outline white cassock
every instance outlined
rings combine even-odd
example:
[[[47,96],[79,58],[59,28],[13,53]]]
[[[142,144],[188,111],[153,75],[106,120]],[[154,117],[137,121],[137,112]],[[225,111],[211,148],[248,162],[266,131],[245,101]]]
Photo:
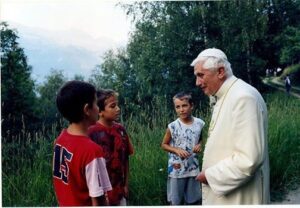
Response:
[[[207,141],[204,152],[202,170],[204,171],[209,185],[202,184],[202,200],[203,205],[211,205],[218,204],[222,205],[235,204],[266,204],[270,202],[269,181],[269,164],[267,134],[267,110],[265,102],[258,91],[250,85],[234,76],[230,76],[223,84],[216,94],[217,98],[217,102],[214,108]]]

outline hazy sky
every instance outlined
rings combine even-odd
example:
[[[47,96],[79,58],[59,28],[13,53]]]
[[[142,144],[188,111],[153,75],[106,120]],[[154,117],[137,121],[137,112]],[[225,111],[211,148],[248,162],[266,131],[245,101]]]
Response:
[[[120,7],[115,5],[119,2],[118,1],[108,0],[1,0],[1,20],[15,22],[27,26],[40,28],[50,30],[77,30],[85,32],[95,38],[108,38],[118,42],[127,42],[128,38],[128,33],[130,29],[130,22],[127,18],[124,11]]]
[[[68,76],[72,76],[75,72],[87,76],[95,66],[97,64],[101,63],[101,57],[106,50],[123,47],[127,44],[129,37],[129,33],[132,29],[130,21],[121,7],[116,5],[120,2],[113,0],[0,0],[1,7],[0,20],[8,22],[11,28],[16,28],[20,35],[20,40],[34,40],[30,43],[37,45],[34,38],[48,38],[43,40],[53,41],[60,46],[73,46],[90,51],[85,57],[77,56],[79,60],[74,60],[74,55],[67,53],[63,54],[59,57],[53,55],[53,51],[47,51],[43,54],[43,45],[34,46],[39,48],[28,48],[32,45],[21,45],[25,50],[30,65],[34,67],[32,75],[35,79],[40,80],[49,73],[50,68],[63,69]],[[70,63],[77,66],[79,67],[71,67]],[[123,3],[130,3],[130,1],[121,1]],[[30,31],[31,33],[25,32]]]

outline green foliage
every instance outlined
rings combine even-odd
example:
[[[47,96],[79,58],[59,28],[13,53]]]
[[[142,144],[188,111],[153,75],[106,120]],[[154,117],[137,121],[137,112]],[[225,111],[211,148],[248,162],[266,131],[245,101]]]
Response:
[[[137,99],[136,99],[139,88],[135,75],[130,66],[130,62],[127,56],[125,49],[118,49],[116,53],[112,50],[107,51],[104,56],[104,61],[101,65],[96,67],[89,79],[89,82],[95,85],[97,89],[104,88],[108,88],[113,89],[119,93],[120,97],[119,101],[121,105],[126,105],[125,112],[130,113],[134,111],[134,109],[137,104]]]
[[[284,43],[284,44],[281,50],[280,57],[280,62],[283,64],[293,64],[300,63],[300,26],[297,28],[288,26],[284,31],[282,35],[281,37],[280,35],[280,41]]]
[[[260,58],[256,45],[263,40],[267,29],[268,16],[264,9],[264,4],[258,1],[227,1],[205,2],[139,2],[123,6],[135,24],[135,30],[132,34],[126,49],[115,52],[109,51],[104,57],[104,62],[91,77],[102,86],[108,86],[118,91],[121,96],[121,102],[131,106],[129,112],[136,106],[143,108],[153,102],[153,98],[166,99],[168,107],[172,105],[172,96],[180,91],[191,91],[194,95],[196,106],[201,101],[205,99],[203,94],[194,87],[195,81],[193,70],[190,64],[200,51],[208,47],[218,47],[223,49],[227,54],[237,76],[249,82],[256,87],[262,87],[259,77],[264,72],[263,68],[267,61]]]
[[[11,142],[7,141],[6,138],[2,138],[2,197],[2,206],[57,206],[57,204],[52,185],[52,143],[53,138],[49,139],[42,130],[35,134],[25,133],[22,135],[18,136]],[[55,137],[58,135],[56,131],[51,131],[51,136]]]
[[[259,55],[263,60],[266,60],[266,68],[276,68],[279,66],[283,67],[280,62],[280,54],[281,48],[285,46],[286,43],[279,40],[278,39],[282,34],[286,27],[289,26],[299,28],[300,10],[300,1],[290,0],[266,0],[268,1],[263,1],[264,5],[262,12],[267,14],[268,18],[267,23],[268,27],[263,39],[258,41],[255,47]]]
[[[74,79],[73,80],[81,81],[85,81],[85,80],[84,76],[77,74],[75,76],[74,74]]]
[[[59,123],[62,119],[62,117],[58,111],[56,107],[56,96],[60,88],[67,80],[67,78],[66,78],[61,70],[56,70],[52,69],[50,73],[51,74],[46,77],[46,79],[43,84],[39,85],[37,89],[37,90],[39,94],[40,95],[38,99],[39,101],[39,114],[41,117],[42,124],[46,129],[50,129],[51,126],[55,123]],[[57,126],[60,128],[61,125]]]
[[[192,88],[195,84],[193,70],[190,64],[194,57],[191,50],[194,50],[193,42],[196,38],[193,33],[193,28],[190,22],[192,18],[188,16],[191,6],[195,7],[197,3],[193,4],[188,2],[177,3],[179,2],[143,2],[137,5],[138,9],[133,11],[142,13],[143,17],[138,20],[136,24],[136,30],[132,37],[128,47],[128,56],[131,61],[133,70],[135,73],[138,81],[142,84],[139,89],[139,96],[142,101],[149,102],[156,96],[164,98],[168,100],[170,105],[171,97],[178,92],[184,90],[193,92],[197,101],[201,98],[199,91]]]
[[[9,29],[7,23],[0,23],[1,31],[1,97],[2,135],[11,138],[12,136],[20,133],[20,129],[32,130],[34,126],[33,124],[37,119],[35,112],[36,96],[34,92],[34,83],[30,76],[31,72],[31,67],[27,63],[27,57],[17,41],[18,36],[16,31]]]

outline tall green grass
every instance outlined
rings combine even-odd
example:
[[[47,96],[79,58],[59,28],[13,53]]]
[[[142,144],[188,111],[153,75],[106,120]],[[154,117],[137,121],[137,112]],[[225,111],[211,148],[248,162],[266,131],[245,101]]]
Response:
[[[42,130],[33,135],[29,135],[24,132],[20,137],[16,137],[13,143],[6,142],[5,138],[2,138],[2,202],[3,206],[57,206],[52,184],[52,149],[53,141],[59,133],[53,127],[53,131],[49,134],[45,135]],[[166,205],[167,157],[167,153],[161,150],[160,146],[167,124],[176,118],[173,109],[167,109],[166,104],[162,104],[152,112],[145,111],[138,114],[127,117],[124,123],[135,147],[135,154],[130,157],[130,194],[129,205]],[[269,114],[269,144],[271,171],[271,196],[273,200],[293,186],[300,183],[299,179],[300,171],[300,134],[299,130],[300,122],[300,100],[288,97],[283,93],[273,93],[265,95],[265,99],[268,106]],[[194,115],[203,119],[206,123],[204,130],[204,139],[206,138],[209,121],[209,112],[196,111]]]
[[[284,93],[279,92],[267,95],[265,97],[267,103],[269,116],[269,126],[268,130],[269,148],[271,175],[270,181],[271,183],[271,195],[273,200],[282,199],[287,190],[293,188],[300,183],[300,112],[300,100],[291,96],[289,96]]]
[[[5,142],[5,138],[2,139],[2,206],[57,206],[52,184],[52,148],[53,140],[46,137],[41,133],[37,133],[34,135],[27,134],[25,135],[21,135],[15,138],[15,142],[11,143]],[[25,141],[23,137],[27,138]],[[56,136],[56,133],[52,134]]]

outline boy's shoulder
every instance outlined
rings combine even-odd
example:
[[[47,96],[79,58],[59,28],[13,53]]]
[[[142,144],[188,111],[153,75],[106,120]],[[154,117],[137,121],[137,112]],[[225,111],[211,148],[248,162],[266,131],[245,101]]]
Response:
[[[194,124],[199,127],[202,128],[205,126],[205,123],[201,118],[193,117],[194,119]]]
[[[97,122],[97,123],[89,127],[88,130],[89,132],[97,130],[102,130],[104,131],[110,129],[106,127]],[[124,126],[120,123],[116,122],[114,122],[113,126],[111,128],[115,129],[119,129],[126,130]]]
[[[120,130],[126,131],[125,127],[120,123],[116,122],[114,122],[113,128]]]
[[[97,122],[95,124],[90,126],[88,129],[88,133],[90,133],[96,131],[105,130],[105,127],[104,126]]]
[[[180,119],[178,118],[173,121],[169,123],[169,125],[179,122]]]
[[[167,127],[172,129],[179,125],[180,125],[179,118],[177,118],[177,119],[171,122],[167,125]]]
[[[205,123],[202,119],[197,117],[193,117],[195,122],[202,123],[200,124],[205,124]]]
[[[82,147],[79,149],[86,149],[90,150],[93,149],[97,150],[98,149],[98,145],[93,142],[90,138],[86,136],[74,135],[68,133],[66,129],[64,129],[55,141],[55,144],[58,144],[66,147],[73,148],[77,146],[78,146]]]
[[[179,118],[177,118],[177,119],[168,124],[168,127],[172,129],[178,127],[180,127],[182,125]],[[193,117],[194,120],[192,125],[198,125],[202,127],[206,124],[205,123],[202,119],[195,117]]]

